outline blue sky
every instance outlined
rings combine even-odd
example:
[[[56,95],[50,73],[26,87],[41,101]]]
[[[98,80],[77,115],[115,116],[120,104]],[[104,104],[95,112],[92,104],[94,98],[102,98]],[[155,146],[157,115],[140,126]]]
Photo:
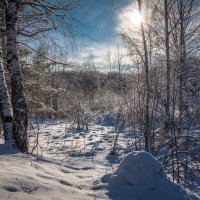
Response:
[[[80,0],[80,4],[79,8],[75,11],[74,15],[78,22],[74,24],[74,28],[76,32],[76,35],[80,38],[89,41],[96,41],[102,43],[111,43],[118,37],[118,33],[116,33],[117,19],[118,12],[124,7],[128,4],[128,0]]]
[[[121,46],[121,40],[119,32],[119,15],[123,9],[127,7],[129,3],[129,0],[80,0],[80,4],[78,8],[73,13],[75,20],[73,23],[74,32],[77,39],[77,44],[80,50],[76,52],[75,60],[81,63],[82,62],[87,61],[88,57],[92,54],[94,61],[96,65],[101,67],[106,68],[105,57],[108,50],[109,49],[114,52],[117,46]]]
[[[95,64],[97,68],[104,71],[108,71],[108,66],[107,55],[109,51],[112,58],[113,64],[117,57],[118,51],[118,47],[124,59],[124,65],[130,64],[130,58],[128,58],[126,50],[122,43],[120,35],[122,29],[126,31],[131,31],[130,34],[133,34],[132,30],[133,26],[130,22],[131,17],[133,13],[133,7],[131,4],[135,0],[79,0],[80,2],[79,6],[75,8],[71,13],[70,11],[69,17],[72,17],[72,20],[69,20],[72,26],[72,29],[74,33],[74,37],[66,37],[66,35],[62,35],[63,31],[62,27],[56,31],[52,30],[48,37],[43,37],[38,40],[34,41],[30,41],[29,45],[36,48],[43,42],[48,44],[52,42],[57,45],[61,48],[57,48],[54,44],[52,48],[49,48],[50,54],[55,57],[59,54],[59,59],[70,62],[75,63],[82,64],[88,61],[92,57]]]

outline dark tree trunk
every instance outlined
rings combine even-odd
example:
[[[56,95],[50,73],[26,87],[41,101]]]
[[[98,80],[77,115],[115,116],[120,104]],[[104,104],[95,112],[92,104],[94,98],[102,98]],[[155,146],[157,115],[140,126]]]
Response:
[[[149,76],[149,63],[148,54],[147,45],[144,28],[143,23],[142,21],[141,24],[141,29],[142,37],[144,52],[144,59],[145,77],[145,90],[146,94],[145,105],[145,128],[144,132],[145,144],[145,149],[146,151],[150,151],[151,147],[151,143],[150,128],[149,110],[150,96]],[[138,0],[139,13],[140,12],[141,14],[141,0]]]
[[[164,129],[164,133],[169,136],[170,120],[170,73],[171,69],[170,64],[170,59],[169,42],[169,21],[168,4],[169,4],[168,0],[164,0],[165,12],[165,39],[166,57],[166,66],[167,76],[166,74],[167,82],[166,99],[165,114]]]
[[[184,7],[183,2],[179,0],[179,6],[180,24],[180,62],[179,79],[179,130],[181,130],[183,125],[182,122],[184,106],[185,105],[184,100],[184,96],[183,91],[185,84],[183,84],[187,81],[183,79],[186,79],[186,72],[185,74],[186,66],[186,58],[185,41],[185,36],[184,19]]]

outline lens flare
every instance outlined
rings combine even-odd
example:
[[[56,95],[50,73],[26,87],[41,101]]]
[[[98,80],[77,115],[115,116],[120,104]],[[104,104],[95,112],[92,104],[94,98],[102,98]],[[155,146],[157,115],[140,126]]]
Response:
[[[135,9],[131,15],[130,14],[130,19],[132,23],[133,24],[137,26],[139,26],[143,21],[143,17],[140,13],[140,12],[136,10]]]

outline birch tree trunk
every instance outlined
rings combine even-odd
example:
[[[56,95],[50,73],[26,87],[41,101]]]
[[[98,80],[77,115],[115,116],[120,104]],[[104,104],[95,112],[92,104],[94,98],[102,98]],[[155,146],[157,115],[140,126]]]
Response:
[[[0,112],[3,128],[5,143],[10,145],[14,145],[13,134],[13,121],[12,112],[9,95],[8,93],[7,86],[5,80],[3,64],[2,63],[0,59]],[[1,51],[0,53],[0,58],[1,56]]]
[[[7,47],[7,66],[9,71],[11,83],[12,101],[13,110],[14,124],[14,136],[16,147],[22,152],[27,152],[27,128],[28,124],[27,107],[22,80],[17,48],[17,33],[16,26],[17,22],[18,0],[9,0],[7,1],[6,12],[6,25]]]
[[[142,39],[144,51],[144,59],[145,77],[145,90],[146,94],[145,103],[145,128],[144,132],[145,144],[145,151],[150,151],[151,149],[151,144],[150,127],[149,113],[150,95],[149,77],[149,62],[148,55],[147,44],[146,40],[144,26],[142,21],[141,23],[141,29]],[[141,10],[141,0],[138,0],[138,4],[139,12],[142,13]]]

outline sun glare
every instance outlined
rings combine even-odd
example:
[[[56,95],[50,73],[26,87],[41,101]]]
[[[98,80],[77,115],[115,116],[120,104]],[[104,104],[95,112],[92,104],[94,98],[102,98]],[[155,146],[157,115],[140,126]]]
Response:
[[[131,21],[134,25],[138,26],[142,23],[143,19],[143,18],[139,11],[135,10],[134,10],[131,16],[129,17],[131,17]]]

